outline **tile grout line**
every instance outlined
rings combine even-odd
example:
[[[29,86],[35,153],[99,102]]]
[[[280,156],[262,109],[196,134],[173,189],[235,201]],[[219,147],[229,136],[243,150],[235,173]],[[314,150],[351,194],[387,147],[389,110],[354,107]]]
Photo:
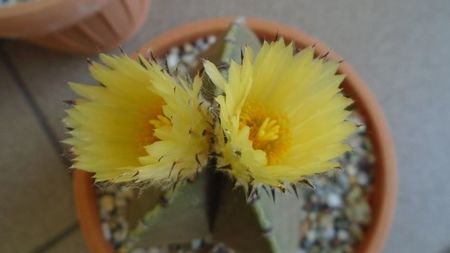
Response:
[[[44,243],[38,246],[33,250],[29,253],[44,253],[48,250],[50,249],[58,243],[69,236],[75,232],[79,229],[79,223],[75,222],[64,229],[52,238],[51,238]]]
[[[61,144],[56,135],[52,130],[48,123],[44,114],[36,101],[26,86],[24,81],[20,75],[18,71],[8,54],[4,51],[3,44],[4,41],[0,41],[0,60],[2,60],[6,67],[16,84],[27,103],[31,109],[34,115],[45,134],[50,141],[54,150],[55,150],[66,168],[71,167],[71,161],[64,156],[64,150]]]
[[[63,156],[63,148],[55,134],[51,129],[42,111],[35,100],[30,92],[27,88],[24,82],[11,59],[8,54],[4,50],[4,40],[0,40],[0,59],[4,64],[26,102],[31,109],[38,123],[51,143],[53,148],[57,153],[63,163],[66,167],[70,167],[71,163],[67,158]],[[63,229],[63,230],[42,244],[37,246],[31,253],[43,253],[79,229],[79,225],[78,220],[72,224]]]

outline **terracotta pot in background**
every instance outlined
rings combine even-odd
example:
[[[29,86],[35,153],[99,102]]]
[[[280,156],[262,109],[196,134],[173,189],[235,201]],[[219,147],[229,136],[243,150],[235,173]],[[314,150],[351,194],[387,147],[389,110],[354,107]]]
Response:
[[[350,66],[344,62],[339,66],[339,72],[347,76],[343,84],[343,88],[346,94],[350,95],[355,102],[355,108],[363,117],[370,131],[370,138],[373,143],[376,160],[374,170],[374,190],[370,200],[373,211],[373,222],[365,231],[366,235],[363,241],[357,245],[356,253],[377,253],[381,251],[389,232],[395,210],[397,187],[397,178],[394,148],[386,121],[379,106],[367,87]],[[90,174],[76,169],[74,175],[73,184],[77,211],[82,231],[87,244],[92,253],[113,253],[114,251],[110,243],[104,239],[101,231],[94,186]],[[181,46],[186,42],[192,42],[199,38],[205,37],[212,34],[219,34],[225,31],[234,19],[230,17],[201,21],[181,26],[159,36],[143,47],[138,53],[145,54],[151,49],[156,57],[163,57],[173,46]],[[277,34],[289,41],[294,41],[297,47],[301,48],[315,44],[316,54],[322,55],[330,50],[326,46],[310,36],[279,24],[258,19],[248,18],[248,24],[260,37],[269,40],[273,40]],[[329,58],[337,60],[343,59],[331,51]]]
[[[41,46],[71,53],[88,55],[116,48],[132,37],[143,24],[148,13],[150,0],[37,0],[29,2],[0,7],[0,37],[25,40]]]

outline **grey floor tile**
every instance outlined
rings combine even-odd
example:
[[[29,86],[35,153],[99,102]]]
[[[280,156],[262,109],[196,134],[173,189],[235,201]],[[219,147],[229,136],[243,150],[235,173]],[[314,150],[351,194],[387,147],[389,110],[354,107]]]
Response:
[[[13,42],[5,46],[7,53],[11,58],[27,88],[31,91],[32,95],[42,110],[45,118],[53,131],[59,140],[63,139],[65,135],[65,131],[61,121],[65,114],[64,111],[68,106],[63,103],[63,100],[68,100],[74,97],[67,84],[69,81],[82,82],[90,82],[90,78],[88,72],[88,65],[85,57],[80,57],[70,56],[38,48],[17,42]]]
[[[77,230],[62,240],[47,251],[43,252],[44,253],[89,253],[80,230]]]
[[[0,150],[0,167],[1,171],[0,182],[0,252],[29,252],[35,247],[42,244],[76,221],[73,204],[69,171],[65,167],[56,151],[50,144],[45,134],[19,90],[5,69],[4,65],[0,61],[0,142],[2,146]]]

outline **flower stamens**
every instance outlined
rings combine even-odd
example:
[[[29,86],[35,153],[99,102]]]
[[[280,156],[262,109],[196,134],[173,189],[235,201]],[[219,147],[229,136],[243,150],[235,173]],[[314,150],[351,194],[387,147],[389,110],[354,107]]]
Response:
[[[290,146],[291,140],[290,132],[288,126],[288,121],[286,117],[283,113],[270,111],[265,106],[252,104],[248,104],[243,110],[240,121],[240,127],[248,126],[250,129],[250,133],[249,138],[252,142],[253,148],[263,150],[266,154],[269,164],[273,164],[280,160],[286,153]]]
[[[279,138],[279,134],[280,126],[279,126],[277,121],[267,117],[267,119],[266,117],[258,130],[256,136],[257,141],[264,142],[273,141]]]
[[[157,115],[155,119],[153,119],[149,120],[149,122],[155,129],[164,126],[169,126],[171,125],[170,120],[166,117],[160,114],[158,115]]]

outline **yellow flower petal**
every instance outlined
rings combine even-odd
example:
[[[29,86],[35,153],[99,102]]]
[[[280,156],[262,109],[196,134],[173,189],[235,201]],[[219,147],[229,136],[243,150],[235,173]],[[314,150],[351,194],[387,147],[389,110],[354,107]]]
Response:
[[[141,57],[140,63],[126,56],[114,56],[100,55],[101,63],[93,63],[90,68],[92,76],[103,85],[98,86],[70,83],[70,87],[81,97],[73,108],[67,110],[67,117],[63,120],[69,128],[71,137],[63,141],[71,146],[76,156],[73,167],[95,173],[95,180],[100,181],[124,182],[135,181],[147,181],[153,184],[164,185],[193,175],[206,164],[209,145],[209,139],[201,134],[210,127],[203,107],[199,106],[203,102],[200,94],[201,80],[197,77],[192,85],[183,80],[173,78],[154,63],[150,63]]]
[[[210,62],[205,62],[205,69],[210,78],[223,92],[216,100],[220,107],[220,127],[215,131],[218,139],[216,150],[223,155],[218,166],[229,167],[228,171],[242,184],[264,184],[276,187],[289,183],[295,183],[309,175],[326,171],[338,166],[333,160],[347,150],[348,146],[344,144],[345,139],[355,130],[355,125],[345,120],[350,112],[345,109],[353,102],[341,94],[339,86],[344,77],[336,74],[338,63],[314,58],[314,50],[308,47],[295,54],[293,44],[285,45],[283,39],[272,43],[265,43],[253,61],[252,53],[247,50],[242,64],[231,63],[227,80]]]

